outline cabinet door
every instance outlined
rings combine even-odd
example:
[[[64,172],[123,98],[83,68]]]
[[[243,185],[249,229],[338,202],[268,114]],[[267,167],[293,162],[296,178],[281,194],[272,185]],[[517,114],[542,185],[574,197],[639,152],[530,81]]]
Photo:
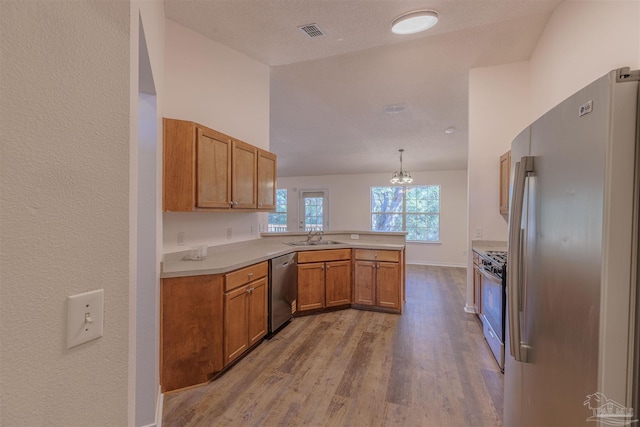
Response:
[[[197,136],[197,146],[196,189],[197,193],[196,206],[202,208],[229,208],[231,199],[231,141],[216,138],[205,129],[198,127]],[[185,175],[184,179],[191,179]]]
[[[257,198],[258,204],[258,209],[271,210],[275,210],[276,206],[275,196],[276,184],[276,155],[272,153],[262,150],[258,150],[258,181],[257,188],[258,194]]]
[[[257,206],[257,148],[248,144],[234,140],[232,154],[232,194],[233,208],[238,208],[255,209]]]
[[[353,303],[363,305],[375,305],[375,262],[367,261],[356,261],[354,264],[355,268],[354,275],[355,273],[354,288]]]
[[[308,264],[298,264],[298,301],[297,309],[300,311],[316,309],[325,307],[325,274],[324,263],[312,263]]]
[[[481,287],[482,275],[478,267],[474,267],[474,303],[477,315],[481,313]]]
[[[232,291],[225,294],[225,307],[224,311],[225,323],[225,335],[224,339],[225,355],[225,366],[234,360],[244,352],[248,347],[249,338],[248,337],[248,285]]]
[[[216,373],[222,370],[223,366],[222,344],[223,340],[223,324],[222,309],[223,305],[222,276],[216,275],[203,275],[205,276],[169,278],[162,280],[160,298],[161,313],[160,332],[160,370],[162,391],[169,391],[206,382]]]
[[[263,278],[250,283],[249,286],[250,291],[248,294],[249,303],[248,308],[248,328],[249,346],[253,345],[266,335],[267,331],[267,278]]]
[[[378,262],[376,266],[376,306],[387,308],[400,309],[400,269],[398,263],[382,262]]]
[[[335,262],[327,262],[326,265],[325,279],[326,293],[326,307],[342,305],[351,303],[351,261],[337,261]]]
[[[508,215],[509,211],[509,197],[510,175],[510,166],[511,160],[510,151],[500,156],[500,208],[500,213],[504,215]]]

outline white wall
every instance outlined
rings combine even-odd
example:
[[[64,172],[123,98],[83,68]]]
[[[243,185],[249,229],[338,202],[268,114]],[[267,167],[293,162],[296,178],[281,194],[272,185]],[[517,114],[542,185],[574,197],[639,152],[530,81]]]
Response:
[[[370,211],[370,186],[388,186],[391,172],[376,174],[342,175],[295,177],[278,177],[277,188],[288,188],[288,230],[297,232],[298,216],[298,194],[300,189],[328,189],[329,199],[329,228],[336,231],[369,230],[371,226]],[[466,182],[466,170],[452,171],[412,172],[414,180],[413,185],[441,185],[441,244],[408,243],[406,252],[407,262],[418,264],[465,266],[466,258],[467,187]]]
[[[636,69],[640,67],[640,1],[575,1],[563,2],[553,14],[531,58],[531,81],[532,87],[531,122],[574,93],[613,69],[626,66]]]
[[[4,2],[0,4],[0,29],[1,33],[0,124],[2,131],[0,230],[0,403],[0,424],[4,426],[127,426],[129,291],[129,267],[130,63],[130,2]],[[104,288],[104,337],[70,349],[66,348],[66,296]]]
[[[468,306],[472,306],[473,296],[473,278],[471,240],[484,240],[507,241],[507,218],[499,213],[499,159],[502,154],[509,151],[512,139],[529,123],[529,62],[521,62],[501,66],[472,69],[469,78],[469,105],[468,192],[469,226],[468,256],[466,261],[468,285],[467,296]],[[482,231],[482,236],[476,236],[476,231],[479,227]]]
[[[164,69],[164,6],[161,0],[131,1],[130,59],[130,121],[131,125],[130,200],[130,294],[129,319],[129,425],[150,426],[155,424],[161,400],[159,391],[159,266],[162,254],[161,201],[162,139],[162,116]]]
[[[165,76],[165,101],[163,113],[165,117],[194,121],[247,142],[260,148],[269,149],[269,98],[270,72],[269,67],[218,43],[212,41],[168,19],[166,25]],[[187,250],[190,245],[203,243],[215,245],[258,238],[258,223],[266,224],[267,213],[167,213],[163,214],[163,242],[164,252]],[[177,232],[185,232],[184,246],[177,246]],[[226,239],[226,228],[232,228],[232,239]],[[250,234],[253,226],[254,234]]]
[[[506,220],[502,225],[496,218],[498,210],[498,163],[500,154],[508,149],[511,141],[523,128],[573,93],[614,68],[626,66],[636,69],[640,67],[640,1],[568,1],[560,4],[550,19],[538,43],[530,61],[520,64],[515,64],[471,70],[470,77],[469,203],[469,229],[486,224],[484,240],[506,240]],[[495,99],[504,104],[504,108],[499,105],[494,113],[499,116],[501,108],[508,118],[516,111],[515,117],[509,120],[491,121],[491,126],[483,125],[481,119],[486,116],[487,105],[495,105]],[[472,301],[472,263],[468,261],[468,275],[467,305]],[[479,174],[483,170],[496,176],[489,179],[488,185],[481,185]],[[520,75],[513,75],[514,68],[522,70]],[[502,141],[495,142],[496,135],[501,135]],[[488,208],[479,202],[487,199]],[[475,239],[472,232],[468,240]]]

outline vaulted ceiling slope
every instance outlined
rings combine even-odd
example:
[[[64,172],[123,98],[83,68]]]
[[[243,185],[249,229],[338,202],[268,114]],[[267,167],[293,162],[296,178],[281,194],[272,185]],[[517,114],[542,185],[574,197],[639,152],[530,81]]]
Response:
[[[468,75],[471,68],[495,65],[528,60],[548,20],[559,1],[535,0],[438,0],[434,1],[366,0],[165,0],[166,17],[272,67],[271,77],[270,150],[278,154],[278,176],[297,176],[389,172],[398,167],[397,150],[405,147],[404,165],[410,171],[467,169],[468,111]],[[418,9],[436,10],[439,15],[438,25],[423,33],[401,37],[390,32],[390,24],[398,15]],[[314,23],[323,32],[323,36],[310,38],[297,27]],[[384,112],[384,105],[401,105],[402,112],[390,114]],[[455,133],[446,134],[444,129],[454,127]]]

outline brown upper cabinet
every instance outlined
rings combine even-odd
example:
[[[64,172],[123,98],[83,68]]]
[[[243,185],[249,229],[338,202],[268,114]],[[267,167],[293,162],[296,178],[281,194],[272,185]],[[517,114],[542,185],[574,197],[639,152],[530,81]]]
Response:
[[[267,151],[258,149],[258,162],[257,166],[258,174],[258,184],[257,188],[258,194],[258,209],[263,210],[275,210],[276,208],[276,155]]]
[[[179,211],[184,212],[238,209],[247,210],[275,210],[276,155],[219,132],[193,122],[164,118],[163,123],[163,211]]]
[[[500,206],[499,205],[500,214],[505,215],[509,215],[509,197],[510,175],[510,171],[511,155],[509,150],[500,157]]]

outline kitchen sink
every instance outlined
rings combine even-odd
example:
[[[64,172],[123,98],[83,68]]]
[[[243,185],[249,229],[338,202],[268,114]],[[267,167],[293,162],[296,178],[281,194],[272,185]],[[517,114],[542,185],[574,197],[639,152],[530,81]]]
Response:
[[[290,242],[286,243],[291,246],[320,246],[335,245],[344,244],[341,242],[329,240],[322,240],[320,241],[306,241]]]

